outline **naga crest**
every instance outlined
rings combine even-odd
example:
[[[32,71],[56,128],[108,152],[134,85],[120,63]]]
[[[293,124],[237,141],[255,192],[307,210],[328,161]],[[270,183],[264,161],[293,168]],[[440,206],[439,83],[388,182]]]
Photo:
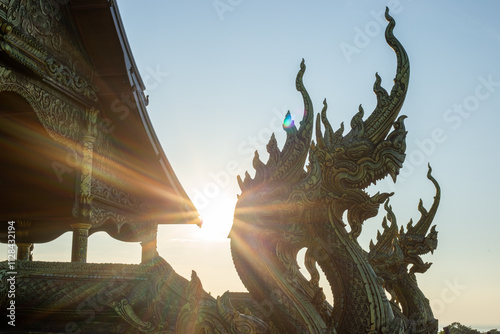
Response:
[[[261,161],[257,152],[253,161],[256,175],[252,178],[247,171],[244,179],[237,177],[242,192],[236,206],[234,223],[230,234],[233,259],[238,273],[254,300],[260,304],[264,320],[277,333],[437,333],[437,321],[434,317],[428,301],[418,287],[414,273],[426,271],[430,265],[423,262],[420,256],[435,249],[437,245],[437,233],[434,226],[429,230],[439,202],[439,186],[429,171],[428,178],[435,184],[437,191],[433,206],[428,213],[421,202],[419,207],[422,217],[416,225],[409,223],[406,232],[398,227],[388,199],[393,193],[381,193],[371,196],[364,189],[389,175],[395,181],[404,161],[406,145],[405,116],[399,116],[407,91],[409,79],[409,62],[407,53],[393,34],[395,22],[386,9],[388,23],[385,33],[386,41],[395,52],[397,59],[397,68],[393,86],[389,94],[381,85],[381,79],[377,73],[374,86],[377,102],[375,109],[365,120],[362,106],[352,119],[350,131],[344,135],[344,124],[335,132],[326,116],[327,104],[325,99],[322,110],[315,119],[312,102],[302,80],[306,68],[303,60],[296,79],[296,87],[304,100],[304,115],[297,130],[288,112],[283,126],[287,135],[284,147],[280,150],[273,134],[267,146],[269,157],[267,164]],[[366,220],[377,215],[379,208],[384,202],[391,227],[385,218],[382,224],[384,232],[378,235],[377,244],[371,243],[369,253],[356,242]],[[319,281],[319,268],[328,279],[334,298],[333,303],[327,302]],[[305,266],[311,277],[307,279],[299,270],[296,254],[305,247]],[[393,297],[387,300],[386,291]],[[346,212],[347,224],[343,218]]]

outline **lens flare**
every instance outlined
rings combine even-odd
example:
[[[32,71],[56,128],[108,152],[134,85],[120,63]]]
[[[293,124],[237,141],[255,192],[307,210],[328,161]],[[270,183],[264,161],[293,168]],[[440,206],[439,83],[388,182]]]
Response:
[[[294,127],[294,121],[291,116],[290,111],[288,111],[284,120],[283,125],[284,128],[287,129]]]

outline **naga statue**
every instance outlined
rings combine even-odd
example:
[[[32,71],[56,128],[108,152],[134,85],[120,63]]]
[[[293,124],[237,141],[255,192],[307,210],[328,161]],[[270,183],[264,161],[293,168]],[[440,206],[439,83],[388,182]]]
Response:
[[[395,181],[405,159],[406,143],[405,116],[398,116],[405,98],[409,81],[409,61],[406,51],[393,34],[395,22],[386,8],[385,16],[389,23],[385,32],[386,41],[397,55],[397,69],[393,87],[390,94],[381,86],[381,79],[377,73],[374,88],[377,100],[376,107],[369,117],[363,120],[364,111],[361,106],[351,121],[351,129],[345,136],[343,123],[337,131],[333,130],[326,116],[327,104],[325,99],[323,109],[314,122],[313,105],[302,80],[306,68],[303,60],[296,79],[296,87],[303,97],[305,112],[297,130],[288,112],[283,126],[287,136],[281,151],[273,134],[267,146],[269,160],[264,164],[256,151],[253,163],[256,172],[253,178],[247,172],[244,179],[238,178],[241,194],[236,205],[234,221],[230,234],[232,255],[237,272],[252,297],[265,311],[263,320],[277,333],[330,333],[349,334],[372,333],[438,333],[438,321],[434,318],[429,302],[417,285],[415,273],[424,273],[432,264],[423,262],[421,255],[434,251],[437,246],[437,232],[431,224],[439,204],[440,189],[429,168],[428,177],[436,187],[436,195],[431,209],[427,211],[420,202],[421,219],[414,225],[411,221],[406,228],[399,229],[393,212],[388,202],[393,193],[381,193],[371,196],[364,189],[389,175]],[[382,224],[383,233],[378,233],[376,245],[371,241],[369,251],[365,251],[358,242],[364,221],[377,215],[380,205],[384,204],[387,215]],[[334,297],[333,305],[329,304],[319,283],[320,276],[318,268],[326,275]],[[305,266],[311,278],[307,278],[300,272],[297,257],[299,251],[305,247]],[[311,140],[314,132],[317,142]]]

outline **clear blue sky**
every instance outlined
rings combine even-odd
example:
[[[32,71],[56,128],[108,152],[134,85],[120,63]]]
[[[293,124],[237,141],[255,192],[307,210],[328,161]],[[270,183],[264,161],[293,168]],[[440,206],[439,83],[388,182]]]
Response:
[[[434,194],[433,186],[425,177],[429,161],[442,188],[442,202],[435,220],[439,234],[439,245],[434,255],[424,257],[434,264],[427,273],[417,277],[442,326],[457,321],[475,327],[500,327],[500,220],[498,216],[499,163],[500,85],[500,3],[493,1],[330,1],[324,0],[302,1],[224,0],[143,1],[119,0],[118,4],[133,53],[150,97],[149,114],[164,149],[181,182],[205,219],[205,227],[183,226],[160,227],[159,252],[179,273],[189,279],[191,270],[196,270],[206,290],[217,296],[227,290],[244,291],[233,267],[226,235],[230,227],[238,189],[235,176],[247,170],[252,174],[251,159],[256,148],[266,160],[265,145],[272,131],[282,146],[284,139],[280,124],[288,109],[297,120],[303,107],[300,95],[295,91],[295,76],[303,57],[308,67],[303,80],[318,112],[324,97],[329,101],[329,120],[336,128],[343,120],[347,125],[361,102],[366,112],[373,109],[376,100],[372,90],[375,71],[381,75],[383,86],[390,89],[395,72],[396,58],[383,37],[385,26],[380,14],[388,3],[396,22],[395,33],[408,52],[411,64],[410,87],[402,113],[407,115],[407,160],[397,185],[384,181],[369,191],[396,191],[391,201],[400,225],[419,218],[417,206],[420,197],[429,208]],[[124,244],[97,233],[89,239],[89,262],[140,262],[140,245]],[[68,233],[52,244],[35,246],[35,258],[69,260],[71,238]],[[361,241],[366,248],[381,222],[380,216],[366,223]],[[60,257],[62,247],[66,249],[65,259]]]

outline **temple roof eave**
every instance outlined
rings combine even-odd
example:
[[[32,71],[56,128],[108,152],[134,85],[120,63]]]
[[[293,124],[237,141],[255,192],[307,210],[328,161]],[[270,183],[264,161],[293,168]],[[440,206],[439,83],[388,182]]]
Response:
[[[179,181],[158,139],[146,109],[147,101],[144,92],[146,88],[140,75],[129,45],[116,2],[104,0],[72,0],[69,4],[68,8],[73,17],[80,35],[96,70],[95,81],[99,80],[119,83],[114,85],[107,84],[105,88],[98,91],[99,100],[106,101],[105,106],[109,106],[109,101],[124,94],[128,94],[133,97],[134,108],[129,108],[133,115],[128,121],[134,123],[134,136],[142,145],[147,143],[149,147],[147,156],[148,166],[152,166],[156,181],[164,185],[166,192],[173,194],[176,199],[165,204],[166,215],[159,214],[155,220],[160,224],[201,224],[198,212]],[[106,55],[122,55],[123,63],[117,61],[111,62],[102,55],[101,44],[95,41],[102,40],[102,36],[106,36]],[[118,119],[115,123],[117,130],[112,134],[117,137],[129,135],[131,129]],[[98,16],[100,20],[94,20],[91,28],[88,23],[90,9],[92,18]],[[155,203],[166,199],[154,198]],[[109,117],[118,116],[108,111]],[[136,129],[139,124],[141,129]]]

